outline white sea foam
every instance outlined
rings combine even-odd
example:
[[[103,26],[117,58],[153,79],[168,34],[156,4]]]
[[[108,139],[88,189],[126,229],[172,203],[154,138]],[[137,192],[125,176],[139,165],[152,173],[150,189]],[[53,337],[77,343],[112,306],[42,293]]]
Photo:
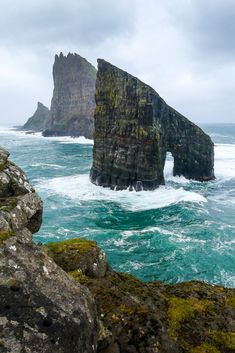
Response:
[[[133,230],[123,231],[121,234],[125,237],[129,237],[133,235],[137,234],[152,233],[150,232],[156,233],[156,232],[160,233],[164,235],[177,235],[177,234],[169,230],[167,230],[157,226],[152,226],[154,227],[147,227],[143,229],[137,230]]]
[[[90,181],[88,175],[76,175],[78,176],[61,177],[53,178],[46,181],[42,180],[37,186],[38,189],[42,189],[68,197],[77,201],[110,201],[118,203],[125,209],[132,211],[148,210],[161,208],[181,202],[195,202],[197,203],[206,202],[206,199],[201,195],[195,192],[186,191],[182,188],[175,189],[169,186],[162,186],[154,191],[145,191],[139,192],[124,190],[116,192],[109,189],[93,185]]]
[[[218,179],[224,179],[229,180],[227,179],[235,178],[235,144],[217,144],[219,145],[215,145],[215,174]]]
[[[214,169],[216,178],[220,181],[228,180],[234,178],[235,178],[235,144],[215,144],[215,164]],[[175,183],[182,184],[182,185],[187,184],[191,182],[195,183],[195,181],[188,180],[182,176],[180,177],[173,177],[173,157],[168,152],[164,170],[164,175],[166,182],[171,181]]]
[[[14,128],[2,127],[0,127],[0,133],[7,134],[13,134],[19,137],[19,138],[38,139],[45,139],[45,141],[52,141],[57,142],[63,144],[88,144],[93,145],[93,140],[85,138],[84,136],[75,137],[65,136],[61,136],[43,137],[41,132],[31,133],[29,134],[24,131],[21,131]]]
[[[62,137],[58,138],[54,137],[49,137],[46,139],[56,139],[56,141],[62,144],[88,144],[93,145],[94,143],[95,142],[91,139],[88,139],[83,136],[77,137],[76,138],[65,136],[67,137]]]
[[[32,166],[30,167],[39,168],[45,168],[60,169],[64,169],[67,167],[56,164],[44,163],[35,163],[29,166]]]
[[[121,234],[123,238],[122,238],[124,241],[130,237],[146,233],[153,233],[158,234],[162,236],[167,236],[169,240],[173,242],[174,243],[199,243],[203,244],[206,243],[206,240],[195,238],[188,236],[181,230],[178,232],[176,231],[174,232],[170,230],[157,226],[152,226],[154,227],[147,227],[143,229],[137,230],[133,230],[123,231]]]
[[[235,277],[234,273],[229,273],[224,270],[221,270],[220,272],[220,276],[225,287],[231,288],[235,288]],[[215,282],[218,283],[217,279]]]

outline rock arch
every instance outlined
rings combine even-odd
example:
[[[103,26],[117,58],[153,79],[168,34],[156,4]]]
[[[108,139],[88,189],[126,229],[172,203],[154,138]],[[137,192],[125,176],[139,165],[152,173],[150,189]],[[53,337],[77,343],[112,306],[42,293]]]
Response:
[[[94,138],[93,163],[90,173],[90,178],[93,183],[118,190],[130,187],[137,189],[152,190],[164,183],[164,176],[163,172],[167,151],[171,152],[174,158],[174,175],[182,175],[188,178],[202,181],[214,179],[214,146],[209,136],[198,127],[168,105],[152,88],[126,72],[119,69],[103,60],[98,59],[98,71],[96,85],[95,129]]]

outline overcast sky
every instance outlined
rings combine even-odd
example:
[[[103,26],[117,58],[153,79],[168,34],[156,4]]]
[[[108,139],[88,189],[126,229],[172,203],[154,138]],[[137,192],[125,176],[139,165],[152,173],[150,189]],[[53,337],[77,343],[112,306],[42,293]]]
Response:
[[[1,9],[0,20],[0,125],[11,125],[24,123],[34,112],[38,100],[49,107],[53,92],[52,69],[55,54],[61,52],[65,53],[72,52],[78,53],[96,66],[96,58],[102,58],[138,77],[153,87],[169,104],[195,122],[235,122],[235,0],[42,0],[38,1],[26,0],[0,0]]]

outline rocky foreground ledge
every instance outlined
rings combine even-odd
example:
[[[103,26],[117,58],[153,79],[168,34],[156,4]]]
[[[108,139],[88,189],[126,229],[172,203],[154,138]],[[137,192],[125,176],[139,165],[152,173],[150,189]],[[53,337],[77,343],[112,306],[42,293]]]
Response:
[[[44,245],[35,245],[32,240],[32,232],[36,232],[41,225],[42,204],[40,199],[28,182],[23,172],[8,160],[8,152],[1,149],[0,154],[0,336],[0,352],[28,353],[88,353],[93,352],[112,353],[235,353],[235,290],[217,286],[213,286],[200,282],[191,282],[174,285],[167,285],[160,282],[144,283],[129,274],[117,273],[110,268],[103,252],[94,241],[78,239]]]
[[[10,153],[0,148],[0,352],[23,353],[75,353],[82,352],[87,353],[96,352],[96,325],[96,309],[93,297],[87,288],[78,284],[73,280],[50,258],[42,251],[41,247],[34,245],[31,234],[39,230],[42,218],[42,203],[38,195],[28,182],[26,177],[22,170],[7,160]]]

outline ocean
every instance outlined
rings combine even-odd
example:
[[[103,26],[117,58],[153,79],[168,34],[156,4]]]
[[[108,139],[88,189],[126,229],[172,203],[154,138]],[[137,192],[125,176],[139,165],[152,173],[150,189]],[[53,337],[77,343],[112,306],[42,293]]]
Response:
[[[0,128],[0,144],[11,152],[11,159],[24,170],[44,202],[43,224],[39,232],[34,235],[35,242],[45,243],[79,237],[95,240],[106,253],[110,265],[117,271],[128,272],[145,281],[164,281],[171,283],[193,280],[201,280],[214,284],[219,284],[229,287],[235,287],[235,124],[201,125],[215,143],[215,170],[216,180],[205,183],[187,180],[182,177],[172,177],[173,162],[170,154],[167,158],[165,169],[166,184],[153,191],[132,192],[126,191],[114,191],[93,185],[89,180],[89,171],[92,160],[92,142],[82,137],[74,139],[69,137],[51,138],[44,138],[39,134],[30,135],[7,128]]]

